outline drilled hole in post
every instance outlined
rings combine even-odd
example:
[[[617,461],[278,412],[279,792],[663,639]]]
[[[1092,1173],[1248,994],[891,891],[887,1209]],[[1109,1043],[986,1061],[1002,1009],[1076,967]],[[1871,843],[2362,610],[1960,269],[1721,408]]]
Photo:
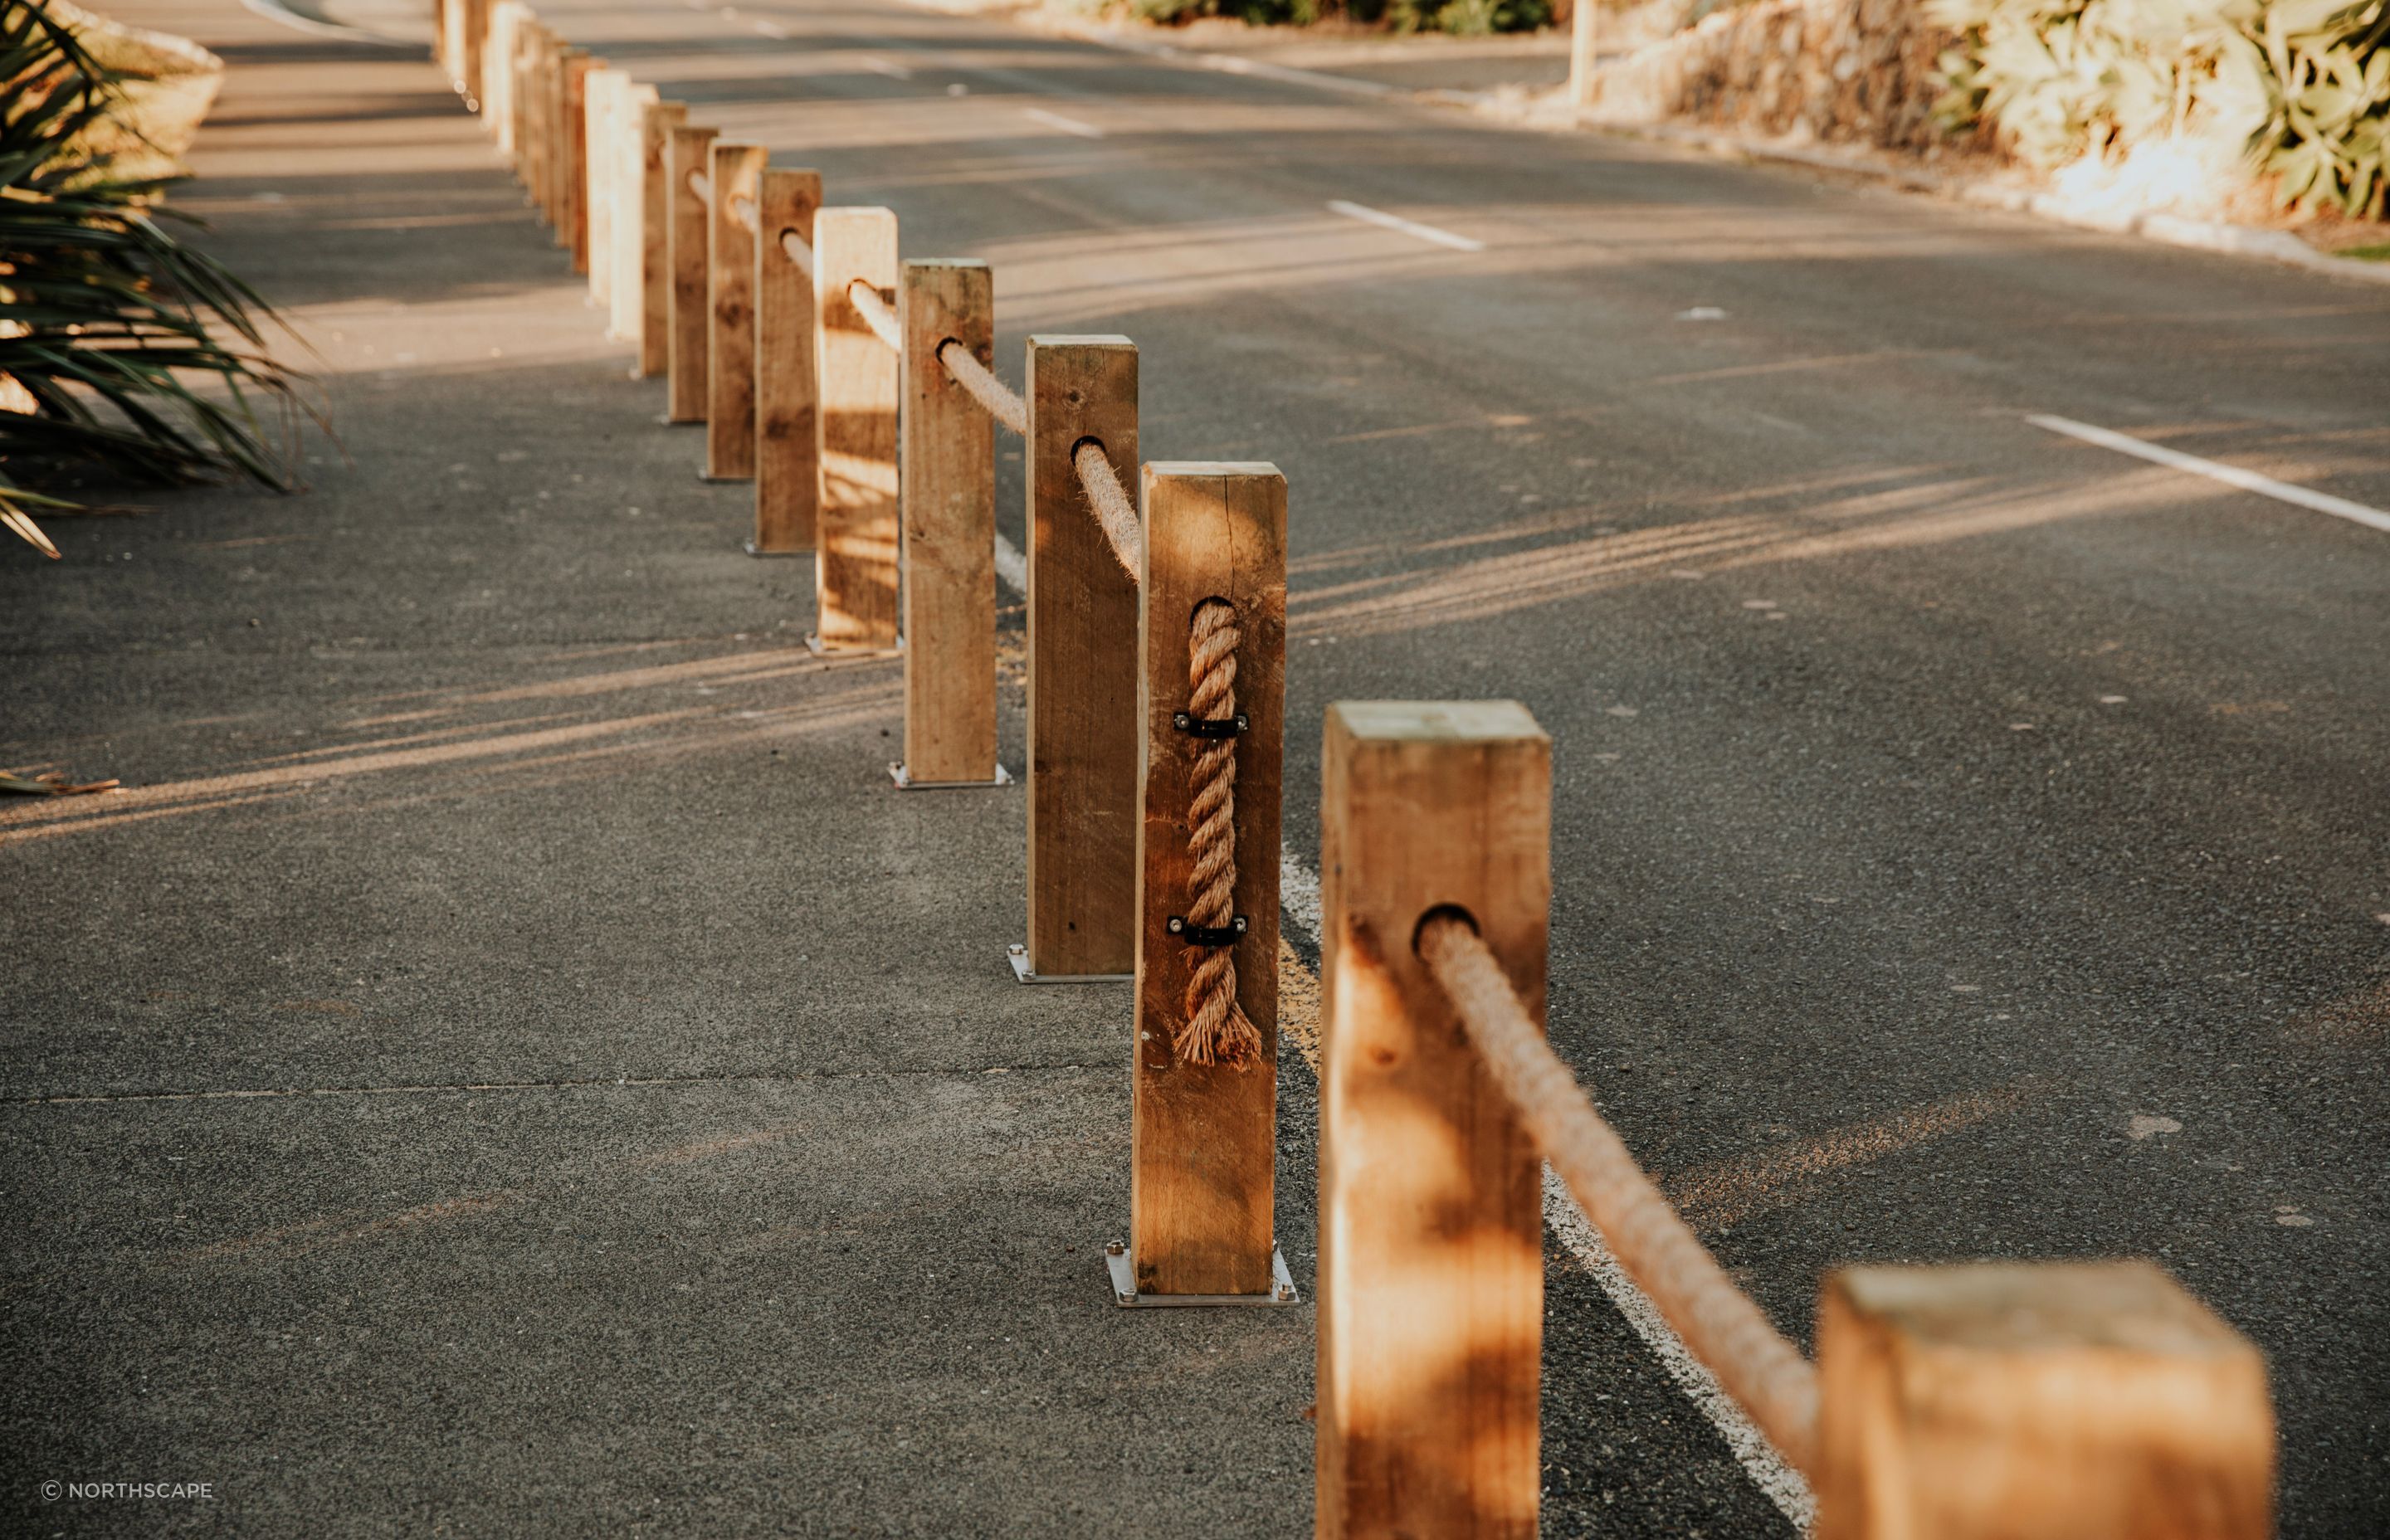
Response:
[[[1421,941],[1431,924],[1440,921],[1452,921],[1463,925],[1473,934],[1481,933],[1473,917],[1462,906],[1446,904],[1433,906],[1422,914],[1414,928],[1412,945],[1415,955],[1420,952]]]

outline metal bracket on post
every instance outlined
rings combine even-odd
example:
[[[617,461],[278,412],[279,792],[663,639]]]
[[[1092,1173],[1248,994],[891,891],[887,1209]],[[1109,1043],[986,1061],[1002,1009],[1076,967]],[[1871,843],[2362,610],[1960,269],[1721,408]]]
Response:
[[[1014,784],[1014,779],[1007,769],[999,764],[991,778],[984,780],[921,780],[913,778],[903,762],[890,762],[889,770],[896,789],[902,790],[927,790],[988,789],[998,788]]]
[[[1300,1297],[1279,1248],[1273,1242],[1271,1258],[1272,1290],[1265,1294],[1181,1294],[1138,1293],[1133,1255],[1127,1244],[1116,1239],[1106,1246],[1106,1262],[1116,1306],[1130,1308],[1247,1306],[1281,1307],[1300,1303]]]
[[[1025,985],[1048,984],[1131,983],[1135,978],[1134,972],[1064,975],[1038,973],[1032,969],[1026,945],[1022,943],[1010,943],[1008,948],[1009,960],[1017,982]]]

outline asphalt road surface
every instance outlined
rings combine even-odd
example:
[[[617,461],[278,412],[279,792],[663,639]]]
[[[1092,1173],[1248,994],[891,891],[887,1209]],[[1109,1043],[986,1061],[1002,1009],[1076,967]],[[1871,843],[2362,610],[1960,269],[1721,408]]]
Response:
[[[1125,332],[1140,345],[1147,457],[1274,460],[1290,481],[1289,846],[1316,857],[1320,715],[1337,699],[1516,697],[1555,739],[1551,1034],[1638,1155],[1782,1328],[1805,1343],[1819,1272],[1839,1261],[2151,1255],[2268,1353],[2281,1422],[2282,1534],[2366,1536],[2390,1513],[2390,1238],[2382,1058],[2390,1033],[2390,532],[2125,455],[2034,419],[2087,425],[2390,510],[2390,290],[1590,136],[1523,133],[1393,98],[1174,60],[874,1],[632,8],[558,0],[542,13],[705,122],[824,173],[831,201],[893,207],[907,256],[978,256],[995,266],[1002,373],[1032,332]],[[1548,1534],[1791,1534],[1798,1501],[1736,1456],[1561,1238],[1554,1239],[1545,1395]],[[1291,1155],[1279,1201],[1297,1250],[1312,1228],[1309,1167]],[[1309,1527],[1301,1465],[1268,1477],[1287,1534]],[[1286,1145],[1311,1143],[1304,1072],[1289,1057]],[[998,517],[1020,542],[1019,460],[1005,459]],[[305,303],[340,290],[299,263],[282,296]]]

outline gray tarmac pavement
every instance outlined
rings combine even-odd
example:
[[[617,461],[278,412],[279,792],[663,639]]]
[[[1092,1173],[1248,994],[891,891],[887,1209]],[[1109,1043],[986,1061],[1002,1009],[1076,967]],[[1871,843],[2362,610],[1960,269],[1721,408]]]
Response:
[[[990,965],[1018,927],[1018,798],[895,798],[883,789],[896,670],[811,661],[803,567],[740,558],[744,490],[697,484],[693,435],[665,429],[471,126],[419,59],[293,34],[208,0],[140,0],[126,14],[206,41],[235,67],[184,202],[315,340],[352,463],[327,450],[305,497],[178,494],[153,518],[61,523],[69,563],[0,573],[1,761],[127,776],[128,797],[0,812],[0,860],[39,940],[0,972],[10,1356],[8,1526],[31,1533],[894,1533],[1300,1532],[1309,1526],[1309,1312],[1119,1319],[1089,1271],[1125,1208],[1124,1006],[1100,995],[1017,991]],[[1844,1259],[2152,1254],[2268,1352],[2282,1425],[2282,1533],[2369,1535],[2385,1510],[2382,1045],[2390,1027],[2390,536],[2058,438],[2024,419],[2055,413],[2390,507],[2390,302],[2380,289],[1589,137],[1551,136],[860,0],[737,8],[547,6],[577,41],[903,222],[906,252],[991,261],[1006,373],[1032,330],[1124,330],[1141,344],[1149,456],[1276,459],[1291,485],[1291,722],[1344,697],[1516,696],[1556,738],[1553,1034],[1629,1141],[1783,1328],[1805,1338],[1819,1269]],[[1547,1354],[1548,1533],[1764,1535],[1791,1528],[1557,1240]],[[215,1508],[45,1507],[32,1486],[119,1462],[225,1483]],[[1308,1073],[1287,1059],[1279,1229],[1307,1292],[1312,1225]],[[1289,844],[1317,852],[1317,746],[1290,733]],[[1359,202],[1484,244],[1459,251],[1333,213]],[[1018,460],[1005,460],[1000,514],[1019,541]]]

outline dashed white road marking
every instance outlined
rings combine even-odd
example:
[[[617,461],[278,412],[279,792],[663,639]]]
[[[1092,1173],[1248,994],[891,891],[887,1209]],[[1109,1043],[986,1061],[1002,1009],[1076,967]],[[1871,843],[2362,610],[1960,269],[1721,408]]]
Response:
[[[1332,199],[1326,205],[1332,212],[1457,250],[1475,252],[1486,250],[1484,242],[1365,206],[1340,199]]]
[[[2352,501],[2275,480],[2246,469],[2150,443],[2105,429],[2050,415],[2030,415],[2025,420],[2042,429],[2176,469],[2204,476],[2245,491],[2346,520],[2390,533],[2390,514]]]
[[[753,30],[760,34],[770,38],[785,40],[790,35],[786,29],[777,23],[768,20],[758,20],[753,23]]]
[[[1022,109],[1025,117],[1069,134],[1087,139],[1101,139],[1107,136],[1105,131],[1086,122],[1040,109],[1030,108]]]
[[[910,80],[913,76],[913,71],[906,66],[874,57],[866,57],[860,61],[865,69],[899,80]]]

